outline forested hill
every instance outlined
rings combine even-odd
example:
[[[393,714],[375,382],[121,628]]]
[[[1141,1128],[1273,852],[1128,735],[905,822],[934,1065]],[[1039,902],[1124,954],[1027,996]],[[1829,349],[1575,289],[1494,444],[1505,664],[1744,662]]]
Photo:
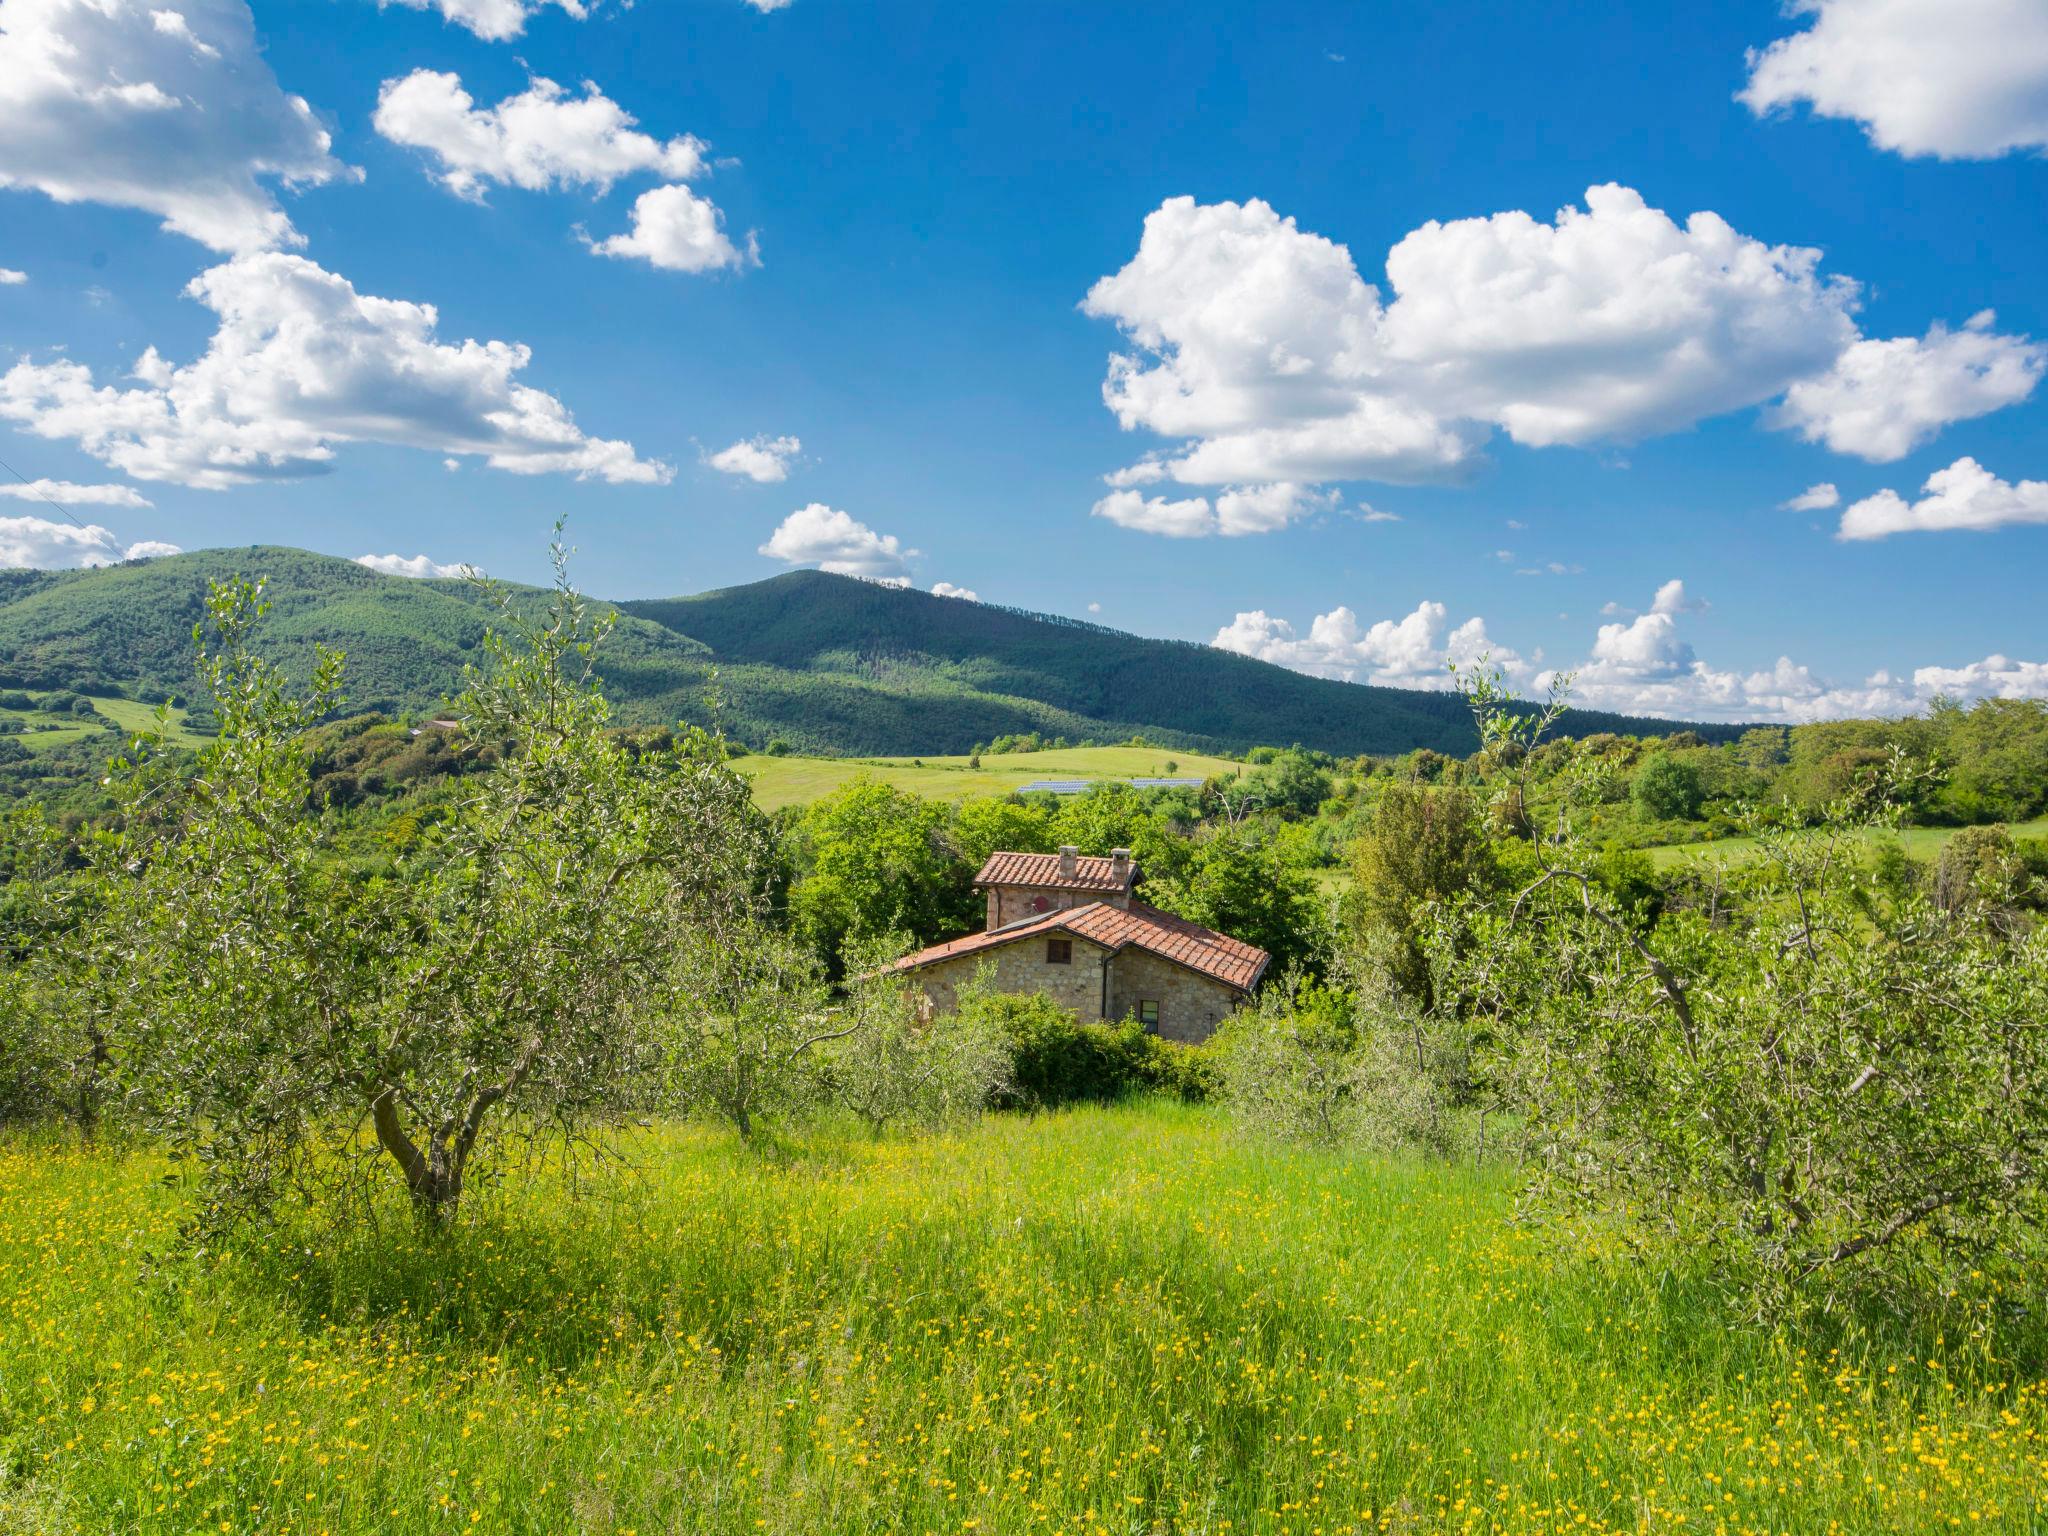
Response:
[[[1475,743],[1461,702],[1443,694],[1322,681],[1201,645],[1141,639],[1105,628],[803,570],[698,597],[624,603],[602,666],[606,688],[624,722],[708,721],[714,712],[728,734],[753,747],[779,738],[800,751],[856,755],[955,753],[1012,732],[1114,741],[1141,734],[1162,744],[1221,751],[1292,742],[1340,753],[1398,753],[1420,746],[1463,754]],[[146,697],[188,693],[193,683],[191,635],[209,578],[265,577],[272,608],[264,643],[283,664],[304,675],[317,642],[346,651],[349,710],[431,710],[453,687],[483,634],[489,611],[469,583],[388,577],[345,560],[277,546],[206,551],[89,571],[0,573],[0,686]],[[1569,730],[1655,733],[1679,728],[1675,723],[1579,712]],[[1711,739],[1733,734],[1728,728],[1698,728]]]
[[[689,598],[628,602],[621,608],[703,642],[717,655],[797,671],[858,676],[896,685],[925,681],[967,688],[983,694],[1028,698],[1071,714],[1102,721],[1140,721],[1149,735],[1175,734],[1196,745],[1300,744],[1342,754],[1404,752],[1420,745],[1463,754],[1476,746],[1466,705],[1452,694],[1323,680],[1197,643],[1142,638],[1086,622],[948,598],[807,570]],[[1575,710],[1566,724],[1572,733],[1663,734],[1687,727],[1682,723]],[[1741,727],[1692,726],[1705,738],[1735,739]]]

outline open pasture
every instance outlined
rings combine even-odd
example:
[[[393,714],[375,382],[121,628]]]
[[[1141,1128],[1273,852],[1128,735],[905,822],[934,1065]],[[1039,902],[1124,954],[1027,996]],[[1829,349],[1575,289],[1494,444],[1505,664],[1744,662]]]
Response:
[[[750,755],[736,760],[735,767],[753,782],[756,802],[766,809],[809,803],[861,775],[876,778],[898,789],[939,800],[960,801],[974,796],[1007,794],[1040,779],[1205,777],[1236,772],[1243,766],[1230,760],[1167,748],[1101,747],[983,755],[976,767],[967,756],[849,758]]]
[[[2035,1319],[1914,1335],[1839,1319],[1798,1333],[1733,1327],[1699,1280],[1655,1262],[1552,1248],[1507,1222],[1511,1195],[1496,1174],[1288,1150],[1232,1135],[1217,1111],[1145,1104],[1000,1118],[937,1140],[877,1142],[822,1133],[763,1155],[708,1129],[658,1127],[625,1146],[636,1168],[568,1201],[560,1171],[510,1171],[448,1239],[423,1242],[394,1210],[380,1230],[337,1242],[317,1209],[258,1243],[209,1260],[174,1251],[187,1188],[160,1158],[26,1142],[0,1149],[0,1531],[29,1533],[888,1532],[1884,1533],[2048,1530],[2048,1394]]]

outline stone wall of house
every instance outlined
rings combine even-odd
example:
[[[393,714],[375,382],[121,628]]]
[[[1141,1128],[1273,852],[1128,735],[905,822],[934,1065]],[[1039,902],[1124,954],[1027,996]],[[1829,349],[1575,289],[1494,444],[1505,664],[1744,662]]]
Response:
[[[1004,993],[1043,993],[1089,1022],[1102,1019],[1104,948],[1078,937],[1072,939],[1072,961],[1068,964],[1047,963],[1047,937],[1040,935],[929,965],[916,973],[915,984],[921,989],[935,1012],[943,1013],[955,1010],[960,989],[971,983],[983,965],[993,967],[993,988]]]
[[[1113,1022],[1138,1015],[1138,1002],[1149,999],[1159,1003],[1158,1033],[1165,1038],[1192,1043],[1205,1041],[1238,1004],[1241,994],[1227,985],[1130,945],[1112,960],[1109,1017]]]

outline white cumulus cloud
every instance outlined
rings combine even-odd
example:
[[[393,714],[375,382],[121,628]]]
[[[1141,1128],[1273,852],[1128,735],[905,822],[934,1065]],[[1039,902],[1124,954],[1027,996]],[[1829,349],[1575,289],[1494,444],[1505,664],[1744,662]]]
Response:
[[[1546,224],[1521,211],[1421,225],[1386,255],[1389,301],[1360,275],[1349,250],[1255,200],[1204,205],[1171,198],[1147,217],[1136,255],[1090,288],[1081,309],[1116,324],[1129,346],[1110,359],[1102,397],[1123,427],[1179,440],[1104,478],[1118,492],[1171,480],[1193,487],[1314,484],[1352,478],[1407,482],[1454,480],[1477,464],[1493,432],[1534,448],[1632,440],[1784,398],[1773,422],[1866,458],[1902,452],[1944,425],[2024,399],[2043,371],[2043,349],[2025,338],[1997,335],[1987,313],[1959,331],[1882,342],[1863,338],[1854,318],[1861,290],[1853,279],[1821,273],[1819,250],[1761,242],[1705,210],[1676,221],[1630,188],[1605,184]],[[1199,519],[1184,499],[1106,499],[1101,515],[1193,531]]]
[[[935,596],[955,598],[971,602],[979,602],[978,592],[946,581],[939,581],[932,586],[931,591]]]
[[[1881,669],[1856,682],[1835,683],[1786,657],[1755,671],[1716,668],[1700,658],[1681,630],[1682,618],[1707,606],[1688,598],[1681,580],[1660,586],[1649,610],[1598,627],[1588,654],[1573,671],[1572,702],[1582,707],[1657,717],[1736,722],[1795,721],[1909,713],[1925,708],[1938,694],[1962,700],[1990,697],[2048,697],[2048,662],[2018,661],[1998,654],[1958,666],[1922,665],[1903,678]],[[1485,655],[1521,687],[1541,693],[1557,674],[1498,644],[1477,616],[1447,631],[1447,609],[1439,602],[1425,601],[1404,617],[1363,624],[1348,606],[1315,617],[1305,637],[1289,622],[1260,610],[1240,612],[1211,641],[1218,647],[1324,677],[1405,687],[1449,687],[1449,663],[1468,665]]]
[[[734,245],[723,229],[723,215],[714,204],[682,185],[664,185],[642,193],[632,205],[630,231],[586,242],[596,255],[644,260],[658,269],[696,273],[759,264],[757,249],[751,237],[745,251]]]
[[[83,526],[32,517],[0,517],[0,568],[59,569],[105,566],[125,560],[147,559],[181,552],[178,547],[155,540],[125,545],[109,530],[96,524]]]
[[[1484,655],[1511,675],[1525,676],[1529,668],[1520,656],[1490,640],[1483,619],[1472,617],[1446,632],[1448,609],[1440,602],[1425,600],[1399,620],[1381,620],[1363,627],[1353,609],[1343,606],[1315,617],[1306,636],[1299,635],[1292,624],[1261,611],[1241,612],[1212,639],[1214,646],[1320,676],[1390,686],[1441,689],[1451,687],[1450,664],[1470,665]]]
[[[150,508],[153,504],[131,487],[117,484],[84,484],[43,478],[23,483],[0,483],[0,496],[63,505],[97,505],[130,508]]]
[[[528,347],[504,341],[440,341],[433,306],[359,293],[346,279],[296,255],[269,253],[239,257],[202,273],[185,290],[219,317],[206,353],[194,362],[175,366],[150,347],[134,365],[132,387],[96,382],[89,368],[75,361],[19,362],[0,377],[0,416],[45,439],[66,439],[132,477],[208,489],[309,475],[329,468],[339,444],[363,440],[484,457],[492,466],[520,474],[563,472],[621,483],[665,483],[673,473],[666,465],[640,458],[628,442],[588,437],[558,398],[517,380],[530,358]]]
[[[771,437],[764,434],[735,442],[726,448],[705,457],[704,462],[710,467],[724,473],[743,476],[758,483],[779,483],[787,478],[791,461],[801,450],[801,441],[794,436]]]
[[[355,563],[387,575],[419,579],[440,579],[465,577],[476,569],[467,563],[440,563],[423,554],[409,557],[392,554],[367,554],[355,557]]]
[[[356,174],[330,154],[331,139],[303,98],[284,92],[257,46],[252,16],[245,0],[8,0],[0,9],[0,185],[39,191],[62,203],[93,202],[143,210],[162,219],[166,227],[222,252],[244,252],[303,242],[277,201],[274,188],[312,185]]]
[[[1819,482],[1780,504],[1780,510],[1793,511],[1810,511],[1827,510],[1839,505],[1841,498],[1836,485],[1831,482]]]
[[[0,286],[12,286],[24,284],[28,281],[28,274],[24,271],[12,268],[0,267]]]
[[[447,22],[463,26],[480,38],[489,41],[504,41],[521,36],[529,18],[550,3],[579,20],[587,17],[590,7],[582,0],[379,0],[380,6],[398,4],[411,9],[438,11]]]
[[[1796,430],[1805,440],[1875,462],[1895,461],[1931,439],[1947,424],[1988,414],[2026,399],[2048,368],[2048,345],[1992,331],[1996,316],[1987,310],[1972,317],[1959,331],[1936,324],[1924,338],[1866,339],[1849,346],[1826,374],[1794,384],[1772,416],[1773,425]]]
[[[908,583],[907,561],[919,552],[903,548],[896,536],[877,533],[845,512],[817,502],[790,513],[757,552],[796,566],[814,566],[833,573]]]
[[[1091,514],[1133,530],[1177,538],[1234,537],[1278,530],[1312,511],[1333,508],[1339,497],[1291,481],[1231,487],[1219,493],[1213,501],[1201,496],[1185,498],[1147,497],[1137,489],[1119,489],[1095,502]]]
[[[2048,9],[2035,0],[1792,0],[1786,10],[1813,18],[1810,27],[1749,53],[1749,79],[1739,98],[1758,114],[1807,102],[1816,115],[1858,121],[1874,145],[1908,156],[1985,159],[2016,150],[2048,148]]]
[[[488,184],[509,185],[534,191],[583,186],[602,193],[623,177],[645,173],[671,180],[693,179],[705,169],[704,144],[688,134],[661,141],[639,130],[633,117],[588,81],[579,97],[551,80],[535,78],[525,91],[488,108],[478,108],[456,74],[421,69],[382,84],[373,122],[385,139],[422,151],[437,164],[436,178],[457,196],[480,201]]]
[[[1959,530],[1988,531],[2009,525],[2048,523],[2048,481],[2026,480],[2014,484],[1999,478],[1968,455],[1927,477],[1921,498],[1910,503],[1889,488],[1852,504],[1843,511],[1837,536],[1844,540],[1877,540],[1902,532]]]

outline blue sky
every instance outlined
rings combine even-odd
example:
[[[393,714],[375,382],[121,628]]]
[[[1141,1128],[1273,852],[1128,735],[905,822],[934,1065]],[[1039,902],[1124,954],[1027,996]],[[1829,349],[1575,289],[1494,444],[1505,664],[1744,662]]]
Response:
[[[0,553],[45,565],[261,540],[541,576],[548,524],[566,513],[588,589],[618,598],[701,591],[812,562],[1236,648],[1324,674],[1429,686],[1450,658],[1488,647],[1526,684],[1575,666],[1587,702],[1722,719],[1911,709],[1932,693],[2048,693],[2047,482],[2048,24],[2036,0],[1834,0],[1794,17],[1774,6],[1072,6],[646,0],[572,8],[523,0],[171,0],[90,10],[78,0],[0,0],[0,270],[0,456],[100,535],[25,494],[0,502]],[[750,439],[761,481],[707,462]],[[1823,483],[1837,499],[1805,512],[1782,504]]]

